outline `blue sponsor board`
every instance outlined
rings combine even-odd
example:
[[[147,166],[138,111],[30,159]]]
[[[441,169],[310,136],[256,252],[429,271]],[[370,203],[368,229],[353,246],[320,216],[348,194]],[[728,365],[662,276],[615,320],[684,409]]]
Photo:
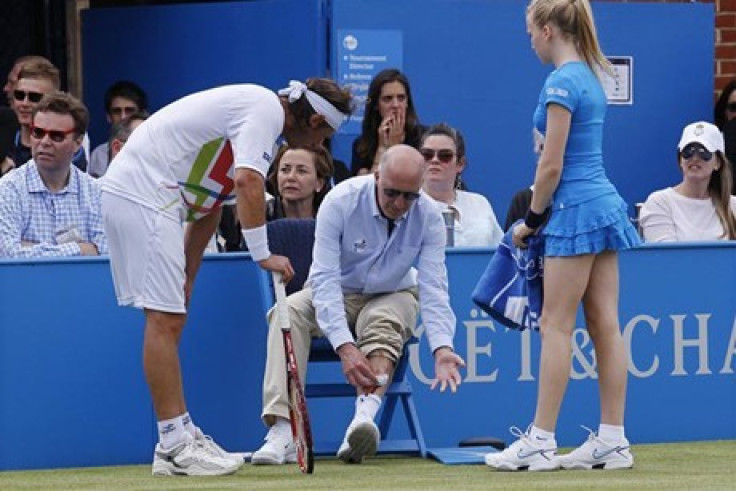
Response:
[[[628,399],[625,419],[627,435],[632,443],[647,443],[736,438],[736,294],[732,285],[736,272],[736,245],[728,242],[704,244],[676,244],[649,246],[620,253],[620,326],[628,356]],[[521,332],[505,328],[481,311],[470,301],[470,294],[491,256],[488,251],[455,249],[447,254],[451,302],[458,319],[454,349],[467,361],[462,384],[456,394],[442,394],[428,389],[435,372],[423,326],[416,331],[421,343],[410,347],[410,362],[416,402],[428,446],[450,446],[465,438],[488,434],[512,442],[508,429],[512,424],[524,429],[533,419],[539,375],[540,333],[529,330]],[[557,442],[564,446],[579,445],[588,434],[580,425],[597,429],[600,417],[597,364],[593,344],[581,311],[573,335],[570,380],[557,427]]]
[[[393,68],[402,69],[403,61],[403,36],[401,31],[393,30],[386,30],[338,29],[335,43],[337,66],[337,80],[344,86],[350,88],[356,104],[354,112],[348,123],[341,128],[340,134],[360,135],[369,85],[373,77],[379,72],[387,68]]]
[[[132,464],[149,462],[157,436],[153,413],[141,366],[142,312],[117,307],[106,257],[29,261],[0,260],[0,296],[4,301],[0,320],[0,469]],[[626,420],[627,435],[633,444],[698,440],[736,439],[736,288],[736,243],[717,243],[645,247],[620,254],[620,322],[628,354],[629,381]],[[486,316],[471,302],[470,295],[492,253],[485,249],[452,249],[447,255],[451,302],[458,319],[454,349],[467,361],[462,383],[456,394],[429,390],[434,365],[422,324],[415,331],[421,342],[410,348],[410,372],[418,415],[428,447],[435,450],[457,446],[461,440],[480,436],[499,437],[510,443],[509,425],[524,427],[532,420],[538,380],[539,332],[509,330]],[[241,451],[258,449],[266,431],[259,417],[267,331],[258,269],[246,253],[208,255],[202,263],[186,329],[182,335],[181,358],[188,407],[195,421],[227,449]],[[596,361],[590,337],[581,316],[573,337],[571,377],[557,429],[557,442],[565,447],[580,444],[588,435],[579,425],[596,428],[599,420]],[[314,434],[321,440],[340,441],[354,412],[354,398],[308,400]],[[309,364],[309,381],[345,381],[338,364]],[[395,415],[391,438],[401,437],[406,430],[400,408]],[[68,449],[64,452],[38,452],[45,445]],[[54,288],[37,288],[41,284],[52,284]]]

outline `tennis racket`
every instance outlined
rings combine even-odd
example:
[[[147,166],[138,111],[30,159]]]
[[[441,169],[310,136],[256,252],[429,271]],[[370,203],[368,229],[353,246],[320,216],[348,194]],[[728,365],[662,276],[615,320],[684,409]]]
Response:
[[[276,312],[278,325],[282,332],[286,363],[291,428],[297,450],[297,459],[300,469],[304,473],[313,473],[314,467],[314,456],[313,452],[311,428],[304,391],[300,381],[291,338],[289,312],[284,285],[281,280],[281,274],[273,272],[273,284],[276,297]]]

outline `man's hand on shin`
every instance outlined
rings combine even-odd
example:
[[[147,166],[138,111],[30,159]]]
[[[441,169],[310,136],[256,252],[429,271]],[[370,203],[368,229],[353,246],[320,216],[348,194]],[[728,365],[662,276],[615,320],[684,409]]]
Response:
[[[359,349],[352,343],[345,343],[339,347],[336,351],[341,360],[344,374],[349,383],[359,389],[363,389],[367,387],[374,387],[379,384],[367,359]]]

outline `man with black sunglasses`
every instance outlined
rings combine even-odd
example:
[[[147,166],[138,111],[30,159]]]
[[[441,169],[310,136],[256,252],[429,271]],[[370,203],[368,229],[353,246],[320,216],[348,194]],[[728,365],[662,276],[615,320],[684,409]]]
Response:
[[[415,148],[399,143],[385,151],[375,174],[356,177],[342,182],[326,195],[317,215],[313,261],[305,288],[287,297],[291,312],[291,333],[301,379],[304,380],[312,333],[319,331],[326,336],[339,356],[348,382],[356,388],[355,414],[336,456],[347,463],[360,463],[378,450],[380,435],[374,419],[405,343],[412,334],[420,307],[430,347],[435,357],[435,378],[432,385],[454,392],[462,379],[457,369],[465,363],[452,349],[456,320],[449,303],[447,275],[445,264],[445,230],[441,213],[432,200],[421,191],[426,167],[423,157]],[[291,439],[282,337],[271,314],[264,388],[262,419],[271,426],[264,445],[252,457],[253,464],[282,464],[293,460],[295,451]]]
[[[8,156],[13,161],[16,168],[22,166],[31,159],[31,149],[30,128],[32,113],[45,95],[60,90],[60,79],[59,70],[47,60],[42,59],[35,61],[30,61],[22,65],[18,75],[18,79],[10,94],[13,100],[12,106],[16,114],[20,127],[16,135],[11,149]],[[72,157],[72,163],[85,172],[87,165],[87,158],[82,144]]]
[[[12,107],[14,99],[13,92],[17,83],[20,70],[26,63],[42,61],[50,63],[46,58],[35,55],[28,55],[16,59],[11,69],[8,73],[6,82],[3,87],[3,92],[6,99],[7,106],[0,106],[0,176],[4,175],[15,167],[13,160],[8,156],[10,151],[14,146],[15,139],[19,128],[17,117]]]
[[[72,165],[72,157],[81,145],[88,123],[88,113],[83,104],[68,94],[55,92],[45,96],[32,113],[29,128],[29,136],[33,159],[0,180],[0,257],[34,257],[96,255],[107,253],[107,242],[103,231],[100,207],[101,188],[95,180]]]

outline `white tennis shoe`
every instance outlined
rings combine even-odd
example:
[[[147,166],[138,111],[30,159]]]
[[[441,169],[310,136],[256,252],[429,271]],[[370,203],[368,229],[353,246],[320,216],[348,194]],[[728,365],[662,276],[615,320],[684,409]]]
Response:
[[[266,435],[265,442],[260,449],[253,453],[251,460],[252,465],[278,465],[297,462],[297,452],[292,433],[290,423],[286,420],[286,424],[280,423],[274,424]]]
[[[584,426],[582,427],[589,431],[589,436],[586,442],[570,453],[559,457],[561,467],[565,469],[603,469],[608,470],[633,468],[634,463],[634,459],[630,449],[630,444],[626,438],[616,444],[612,444],[603,440],[590,429]]]
[[[485,464],[497,470],[506,471],[518,471],[522,470],[535,471],[547,471],[559,469],[559,463],[556,454],[557,446],[555,441],[535,441],[528,434],[521,431],[518,427],[512,426],[509,431],[519,439],[501,452],[485,454]]]
[[[238,462],[213,455],[210,449],[205,447],[201,442],[192,437],[189,433],[185,433],[185,439],[177,445],[170,449],[164,450],[159,443],[155,447],[152,469],[152,475],[169,476],[214,476],[231,474],[235,472],[243,465],[243,461]]]
[[[345,463],[354,464],[360,464],[365,457],[369,457],[375,455],[377,451],[380,439],[380,432],[377,426],[372,420],[366,419],[354,419],[348,427],[345,437],[337,453],[337,457]]]
[[[244,461],[243,454],[228,452],[218,445],[211,436],[204,434],[200,427],[195,427],[195,440],[201,444],[211,455],[231,461],[235,464],[243,465]]]

